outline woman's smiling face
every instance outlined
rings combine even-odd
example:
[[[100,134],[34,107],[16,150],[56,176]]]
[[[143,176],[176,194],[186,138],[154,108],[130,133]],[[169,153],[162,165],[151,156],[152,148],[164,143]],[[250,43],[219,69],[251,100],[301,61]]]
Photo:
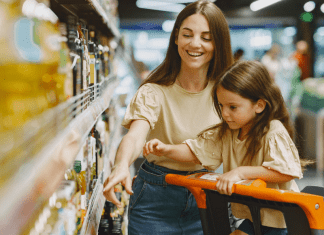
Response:
[[[177,36],[175,42],[178,46],[178,51],[181,58],[182,62],[181,66],[186,66],[191,69],[204,69],[208,70],[209,64],[214,56],[214,51],[215,49],[212,40],[208,22],[204,16],[200,14],[195,14],[186,18],[183,22],[181,26]]]

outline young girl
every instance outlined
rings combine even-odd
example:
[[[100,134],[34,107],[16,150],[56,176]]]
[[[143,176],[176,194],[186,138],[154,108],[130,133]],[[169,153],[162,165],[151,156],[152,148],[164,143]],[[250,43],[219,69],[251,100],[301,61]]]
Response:
[[[220,175],[216,186],[219,193],[231,195],[233,184],[241,180],[258,178],[267,182],[267,187],[288,190],[299,191],[298,187],[293,178],[302,178],[302,168],[297,149],[292,141],[293,129],[282,95],[278,87],[271,78],[266,68],[261,63],[254,61],[238,61],[223,74],[215,85],[213,91],[213,97],[215,108],[222,119],[221,123],[203,132],[195,139],[189,139],[178,145],[167,145],[156,139],[147,142],[142,150],[144,155],[151,153],[155,155],[168,157],[175,160],[186,162],[195,162],[211,170],[215,170],[223,163],[224,174]],[[263,234],[287,234],[286,226],[282,213],[278,211],[264,208],[261,212],[261,218]],[[232,210],[235,217],[245,219],[240,226],[233,234],[254,234],[252,220],[249,210],[246,206],[240,204],[232,203]]]

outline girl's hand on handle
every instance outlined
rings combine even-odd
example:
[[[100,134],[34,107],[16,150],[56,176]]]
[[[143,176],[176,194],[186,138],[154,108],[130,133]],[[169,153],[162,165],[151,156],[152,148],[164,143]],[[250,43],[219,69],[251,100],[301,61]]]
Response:
[[[132,182],[130,174],[128,164],[126,168],[120,164],[119,165],[115,167],[107,179],[105,180],[104,185],[103,193],[106,199],[114,204],[118,207],[122,207],[121,203],[117,198],[114,191],[114,187],[118,184],[120,183],[124,186],[127,193],[129,194],[133,194],[132,188],[131,185]]]
[[[288,175],[283,174],[275,170],[269,169],[265,167],[261,166],[241,166],[219,176],[218,181],[216,184],[217,191],[222,194],[232,195],[232,186],[239,181],[244,180],[249,180],[260,179],[266,182],[281,183],[289,182],[295,178],[294,176]]]
[[[238,172],[239,167],[228,172],[218,176],[218,180],[216,184],[217,191],[221,194],[231,195],[232,193],[232,188],[235,183],[239,181],[243,180],[243,179]]]
[[[169,146],[163,143],[159,140],[158,139],[154,139],[149,141],[144,145],[143,150],[143,155],[146,156],[149,154],[153,154],[157,156],[161,156],[166,155],[166,154],[169,150]]]

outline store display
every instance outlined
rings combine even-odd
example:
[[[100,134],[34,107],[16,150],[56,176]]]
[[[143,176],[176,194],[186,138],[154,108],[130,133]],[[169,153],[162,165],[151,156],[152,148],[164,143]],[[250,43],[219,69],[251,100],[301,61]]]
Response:
[[[122,234],[126,235],[125,231],[124,224],[125,211],[127,210],[128,202],[128,195],[122,185],[116,185],[115,187],[115,191],[117,199],[121,201],[123,207],[119,208],[117,206],[110,202],[106,201],[101,218],[100,223],[100,225],[98,231],[98,235],[122,235]]]
[[[0,92],[0,161],[4,168],[0,175],[1,194],[0,205],[2,212],[0,216],[0,226],[4,234],[41,235],[66,235],[89,234],[101,227],[107,229],[113,228],[114,234],[120,234],[123,211],[119,211],[112,224],[102,222],[99,227],[100,216],[105,200],[102,193],[104,174],[110,171],[110,163],[115,153],[117,143],[120,139],[120,118],[117,117],[118,107],[114,107],[118,98],[113,98],[114,90],[119,83],[117,75],[117,57],[123,57],[123,51],[116,53],[119,47],[119,32],[106,23],[109,16],[101,9],[103,2],[94,1],[88,6],[94,14],[102,15],[101,27],[94,28],[92,18],[86,15],[80,16],[79,12],[67,11],[60,7],[63,1],[39,0],[0,0],[0,13],[3,20],[0,24],[0,46],[2,50],[0,58],[1,86]],[[80,1],[70,4],[85,7]],[[111,125],[108,129],[108,119]],[[15,191],[16,186],[21,190]],[[105,118],[107,113],[110,118]]]
[[[8,130],[12,130],[20,127],[37,115],[49,108],[58,104],[56,85],[56,81],[52,78],[57,72],[60,59],[59,53],[60,49],[59,36],[59,32],[54,24],[57,19],[55,16],[51,18],[36,18],[38,12],[41,6],[36,2],[30,1],[35,7],[33,11],[27,11],[25,1],[19,0],[14,1],[0,1],[0,9],[2,21],[6,23],[0,26],[1,49],[0,66],[1,80],[0,115],[1,119],[0,128],[1,133]],[[44,9],[50,11],[44,4]]]

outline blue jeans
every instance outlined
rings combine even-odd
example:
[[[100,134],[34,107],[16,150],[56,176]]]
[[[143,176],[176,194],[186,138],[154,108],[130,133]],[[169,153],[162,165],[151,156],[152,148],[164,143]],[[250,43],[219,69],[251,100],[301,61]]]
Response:
[[[280,228],[276,228],[264,226],[261,225],[262,234],[265,235],[287,235],[288,233],[286,228],[282,229]],[[254,235],[254,231],[253,224],[250,220],[246,219],[245,219],[238,228],[238,230],[240,230],[250,235]]]
[[[138,174],[134,182],[133,187],[134,194],[130,197],[129,212],[128,234],[131,235],[179,235],[183,234],[188,235],[203,235],[199,211],[194,196],[186,188],[165,183],[165,175],[169,173],[187,175],[208,170],[192,172],[177,171],[155,165],[145,160],[139,169]]]

